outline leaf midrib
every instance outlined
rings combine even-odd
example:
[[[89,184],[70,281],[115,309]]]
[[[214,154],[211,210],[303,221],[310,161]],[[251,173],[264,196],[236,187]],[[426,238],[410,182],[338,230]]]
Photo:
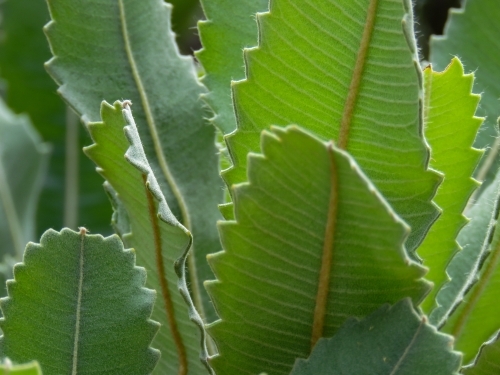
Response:
[[[82,227],[80,230],[81,241],[80,239],[79,276],[78,285],[77,302],[76,311],[75,332],[73,352],[72,360],[73,358],[72,369],[72,375],[77,375],[78,371],[78,364],[79,344],[80,332],[81,312],[81,308],[83,285],[83,279],[84,271],[83,273],[84,261],[84,244],[86,232],[86,229]]]
[[[352,123],[352,119],[360,89],[361,81],[366,61],[366,58],[370,44],[374,28],[378,3],[378,0],[370,0],[367,16],[355,65],[343,113],[340,127],[338,143],[338,147],[345,150],[348,144],[350,128]]]

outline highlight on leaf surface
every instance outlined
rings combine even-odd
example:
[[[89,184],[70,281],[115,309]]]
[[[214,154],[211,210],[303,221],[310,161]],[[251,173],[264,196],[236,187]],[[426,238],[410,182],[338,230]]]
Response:
[[[118,223],[124,242],[136,251],[138,265],[145,267],[148,272],[146,286],[157,291],[158,297],[151,317],[162,324],[158,333],[153,342],[153,346],[161,350],[162,356],[153,374],[175,373],[184,374],[206,374],[206,369],[200,359],[206,364],[207,352],[202,321],[190,300],[185,281],[180,281],[174,269],[174,265],[180,257],[179,267],[186,268],[185,259],[191,245],[191,234],[173,215],[164,197],[144,151],[130,107],[130,101],[116,101],[113,106],[103,101],[101,108],[102,122],[89,124],[88,128],[95,143],[83,150],[97,164],[99,173],[106,179],[105,186],[111,197],[115,210],[114,220]],[[189,263],[190,277],[196,276],[196,270]],[[181,286],[183,295],[178,292]],[[198,325],[193,325],[192,320]]]
[[[8,296],[0,300],[3,316],[0,320],[0,326],[3,332],[0,343],[2,353],[18,364],[36,359],[42,367],[45,375],[66,373],[134,374],[151,374],[161,354],[149,346],[159,327],[150,317],[156,295],[155,291],[144,288],[147,273],[144,269],[135,266],[135,255],[133,250],[125,250],[117,235],[105,238],[99,235],[89,235],[82,227],[79,233],[65,228],[60,233],[50,229],[41,237],[40,244],[29,243],[26,249],[23,262],[14,267],[14,280],[8,281]]]
[[[259,29],[259,46],[244,50],[247,79],[233,83],[233,97],[238,126],[237,131],[226,138],[234,167],[222,175],[229,186],[246,181],[247,152],[258,152],[260,132],[271,125],[286,126],[294,123],[313,133],[324,141],[335,140],[339,148],[348,151],[397,213],[412,229],[405,245],[411,254],[423,239],[429,228],[439,215],[439,209],[431,201],[441,180],[440,175],[428,170],[429,153],[422,136],[423,128],[423,95],[421,70],[418,60],[413,28],[412,5],[410,0],[327,0],[315,2],[305,2],[301,0],[272,0],[269,12],[257,14]]]
[[[352,318],[346,322],[332,338],[321,339],[314,348],[311,355],[307,360],[301,359],[297,360],[290,375],[323,375],[340,374],[371,375],[375,374],[408,375],[436,374],[443,375],[458,375],[461,359],[460,353],[451,350],[453,341],[452,337],[438,332],[435,327],[427,323],[426,318],[418,315],[411,306],[411,301],[405,299],[392,306],[385,305],[361,321]]]
[[[0,366],[0,375],[42,375],[42,371],[37,361],[32,362],[24,364],[12,364],[9,358],[5,358]]]
[[[262,154],[249,154],[248,182],[233,186],[235,221],[220,222],[219,227],[224,251],[210,256],[209,261],[218,280],[205,283],[221,319],[206,328],[217,344],[220,353],[209,361],[218,375],[239,373],[248,374],[266,372],[273,374],[289,374],[296,357],[308,357],[312,347],[321,336],[333,336],[348,317],[364,317],[386,303],[394,303],[409,296],[417,306],[431,287],[422,278],[426,270],[408,259],[403,245],[409,229],[398,217],[348,154],[329,143],[325,143],[292,125],[285,129],[275,127],[262,133]]]

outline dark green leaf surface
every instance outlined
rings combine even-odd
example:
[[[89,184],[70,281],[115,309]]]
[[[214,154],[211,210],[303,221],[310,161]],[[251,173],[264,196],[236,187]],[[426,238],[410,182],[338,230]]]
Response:
[[[0,99],[0,262],[4,262],[6,254],[20,260],[27,242],[36,239],[36,211],[40,193],[46,173],[50,150],[47,144],[42,143],[39,135],[35,130],[26,116],[14,115]]]
[[[3,315],[0,324],[4,334],[1,338],[2,353],[15,362],[21,363],[36,359],[42,367],[45,375],[97,373],[102,374],[150,374],[161,354],[149,346],[160,325],[149,319],[156,295],[154,291],[145,288],[146,270],[135,266],[135,253],[131,250],[125,251],[118,235],[105,238],[99,235],[88,235],[83,227],[79,233],[64,228],[60,233],[49,229],[42,237],[39,244],[30,243],[26,248],[23,263],[16,265],[14,272],[15,279],[8,282],[9,296],[0,300]]]
[[[331,375],[336,374],[375,375],[458,375],[458,370],[460,366],[461,354],[450,350],[453,340],[451,336],[438,333],[434,327],[428,324],[426,319],[416,315],[409,300],[404,300],[392,307],[385,305],[362,321],[352,319],[347,321],[333,338],[323,339],[319,341],[308,360],[301,359],[296,362],[293,370],[290,375]]]
[[[301,0],[273,0],[270,5],[270,12],[257,15],[259,27],[259,48],[245,49],[246,80],[236,83],[233,90],[238,131],[226,139],[235,167],[224,175],[229,186],[246,180],[247,152],[258,151],[260,131],[274,125],[298,124],[325,140],[335,139],[340,149],[348,150],[394,209],[411,227],[412,232],[407,241],[408,251],[414,250],[438,215],[438,209],[430,202],[441,179],[436,174],[426,170],[429,155],[422,138],[423,126],[421,75],[413,33],[413,21],[410,0],[365,0],[361,1],[341,0],[327,0],[319,2],[305,2]]]
[[[464,364],[470,363],[478,353],[479,347],[493,335],[500,327],[500,305],[498,304],[500,279],[500,234],[496,227],[498,217],[500,189],[500,172],[495,181],[484,191],[476,205],[469,210],[471,221],[461,232],[457,241],[463,246],[463,250],[454,257],[447,270],[451,280],[450,284],[445,284],[437,297],[438,308],[431,315],[431,322],[439,326],[443,332],[451,333],[455,338],[455,347],[464,353]]]
[[[16,113],[26,113],[44,140],[51,143],[53,149],[47,176],[45,180],[37,214],[37,239],[49,228],[60,228],[71,224],[64,219],[73,216],[70,221],[78,221],[72,229],[76,230],[78,225],[84,225],[91,231],[110,235],[109,215],[112,213],[108,201],[102,189],[100,177],[96,174],[92,164],[81,152],[81,147],[89,143],[89,135],[77,121],[76,126],[76,133],[71,142],[67,142],[66,119],[67,108],[62,100],[56,93],[56,86],[42,65],[51,55],[42,28],[49,18],[46,2],[42,0],[7,0],[0,5],[2,20],[0,28],[3,33],[0,45],[0,74],[7,84],[6,102]],[[73,165],[68,166],[75,177],[66,182],[67,151],[74,153]],[[76,196],[73,208],[65,205],[65,194]]]
[[[438,190],[434,200],[443,211],[417,250],[429,272],[425,278],[434,283],[434,287],[421,306],[426,314],[436,307],[435,301],[436,295],[443,284],[449,281],[446,270],[450,260],[460,248],[456,242],[457,234],[468,221],[462,214],[469,198],[478,185],[471,177],[483,152],[471,147],[483,119],[474,117],[480,96],[471,93],[474,78],[472,74],[464,75],[463,67],[458,59],[454,58],[445,71],[439,73],[433,71],[429,65],[424,71],[425,93],[425,136],[431,148],[431,156],[430,167],[443,173],[446,177]]]
[[[206,74],[203,78],[203,82],[210,91],[204,98],[216,115],[211,121],[226,135],[236,129],[236,120],[234,112],[231,90],[231,81],[237,81],[245,78],[244,62],[242,49],[246,47],[252,47],[258,44],[258,35],[255,13],[268,10],[269,0],[241,0],[237,1],[217,0],[200,0],[207,20],[198,22],[198,27],[203,49],[196,53],[197,58],[203,66]]]
[[[208,328],[218,347],[220,353],[210,361],[218,375],[267,373],[271,375],[289,373],[296,358],[308,356],[312,346],[320,336],[332,336],[349,316],[363,317],[377,309],[384,302],[394,303],[409,295],[416,306],[429,290],[429,285],[421,279],[425,270],[407,258],[403,245],[408,229],[363,174],[353,159],[330,143],[326,144],[295,127],[284,130],[276,128],[262,134],[262,155],[249,154],[248,182],[233,186],[236,221],[221,222],[220,230],[224,251],[208,257],[218,280],[206,284],[221,319]]]
[[[59,90],[63,96],[86,122],[100,120],[99,109],[102,99],[112,102],[125,97],[134,103],[134,113],[145,152],[170,208],[179,221],[194,234],[193,249],[199,281],[191,284],[195,294],[203,294],[203,305],[209,321],[215,319],[215,313],[201,282],[214,277],[206,261],[206,254],[221,250],[215,223],[221,216],[216,205],[223,201],[223,183],[218,174],[218,158],[215,143],[215,129],[206,123],[202,100],[198,97],[204,90],[198,82],[192,59],[179,55],[173,34],[170,29],[170,6],[161,0],[124,0],[112,1],[48,0],[53,22],[47,25],[46,30],[55,58],[48,63],[47,69],[61,86]]]
[[[178,289],[178,278],[174,271],[174,263],[191,245],[191,235],[173,216],[163,196],[143,150],[139,137],[129,110],[128,120],[124,119],[122,112],[122,103],[116,102],[113,107],[106,103],[101,106],[103,123],[90,123],[88,128],[96,144],[85,149],[85,153],[98,165],[98,170],[107,181],[108,189],[118,209],[125,208],[127,215],[127,222],[123,226],[124,213],[119,211],[115,212],[115,219],[120,227],[126,245],[135,248],[137,255],[137,263],[148,270],[147,286],[157,291],[159,297],[151,318],[163,324],[152,345],[161,350],[162,356],[154,374],[207,374],[206,370],[200,361],[200,343],[201,339],[198,328],[190,321],[186,305]],[[191,316],[201,325],[199,316],[192,309]]]
[[[478,110],[479,116],[486,116],[486,120],[483,125],[481,131],[476,139],[475,146],[479,148],[491,148],[488,154],[493,153],[486,168],[479,172],[478,179],[486,178],[487,183],[492,181],[500,164],[498,153],[500,149],[500,143],[495,143],[495,138],[498,133],[495,122],[500,114],[500,108],[498,100],[500,96],[500,65],[498,61],[498,52],[500,48],[500,8],[496,1],[486,0],[469,0],[464,2],[462,9],[451,9],[444,36],[432,36],[430,46],[430,59],[436,70],[442,70],[447,66],[451,57],[455,55],[459,56],[467,71],[475,71],[474,92],[482,93],[481,105]]]
[[[466,375],[496,375],[500,373],[500,332],[491,340],[483,345],[480,350],[479,354],[475,361],[475,363],[471,366],[466,367],[462,372]]]
[[[5,360],[3,365],[0,365],[0,375],[42,375],[42,372],[38,362],[34,361],[26,364],[14,365],[9,361],[9,363]]]

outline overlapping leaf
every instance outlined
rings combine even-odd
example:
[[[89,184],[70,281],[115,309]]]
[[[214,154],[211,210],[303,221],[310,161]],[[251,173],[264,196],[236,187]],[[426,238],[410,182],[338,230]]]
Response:
[[[290,375],[328,375],[332,374],[381,375],[421,375],[425,374],[458,375],[458,370],[460,366],[461,355],[450,350],[453,338],[449,336],[438,333],[435,328],[427,323],[426,319],[419,316],[415,313],[408,300],[404,300],[391,307],[386,305],[361,321],[353,319],[346,322],[333,338],[320,340],[314,349],[308,360],[298,360],[295,365]]]
[[[478,185],[471,177],[482,154],[480,151],[471,148],[482,120],[474,116],[480,96],[471,94],[473,74],[464,75],[463,68],[459,60],[455,57],[445,71],[441,73],[434,72],[430,66],[424,70],[425,94],[425,135],[432,151],[430,167],[443,173],[446,177],[438,190],[434,200],[444,212],[431,228],[423,242],[418,249],[418,254],[429,269],[426,279],[434,283],[434,287],[421,306],[427,314],[435,307],[435,298],[438,291],[447,280],[446,269],[451,258],[459,249],[456,239],[461,228],[467,223],[462,213],[471,194]]]
[[[42,192],[37,215],[37,239],[48,229],[69,226],[76,230],[78,225],[83,225],[95,232],[111,234],[109,219],[111,212],[107,198],[102,189],[100,177],[96,174],[92,163],[81,154],[81,147],[89,143],[88,134],[77,121],[67,119],[67,108],[61,98],[56,93],[56,86],[45,70],[43,64],[51,55],[42,28],[49,17],[45,0],[6,0],[0,4],[2,37],[0,43],[0,75],[7,85],[6,102],[15,112],[27,114],[35,127],[45,141],[50,143],[53,150]],[[73,136],[68,137],[69,127],[73,128]]]
[[[190,321],[185,303],[178,291],[178,278],[174,271],[174,262],[188,249],[191,242],[191,235],[172,215],[163,196],[143,150],[139,137],[129,110],[128,120],[123,119],[121,102],[116,102],[114,106],[104,103],[101,108],[103,123],[90,123],[88,128],[96,144],[85,149],[86,154],[98,165],[98,170],[112,187],[115,199],[123,206],[128,214],[128,223],[121,225],[122,231],[129,227],[131,232],[123,236],[127,246],[133,247],[137,254],[137,263],[148,270],[147,286],[157,291],[159,297],[151,317],[160,322],[162,326],[152,345],[162,351],[162,357],[154,373],[207,374],[200,360],[200,343],[201,339],[198,328]],[[192,317],[201,325],[200,319],[192,309]],[[127,138],[123,133],[124,125],[128,125],[126,129]],[[119,216],[117,220],[122,220],[124,216]],[[183,285],[185,294],[188,289]]]
[[[38,200],[45,176],[50,152],[48,145],[43,143],[27,117],[14,115],[0,99],[0,262],[4,262],[6,254],[20,260],[27,242],[36,239],[36,216]]]
[[[83,227],[79,233],[64,228],[60,233],[49,229],[42,237],[39,244],[30,243],[26,249],[23,263],[16,265],[14,272],[15,279],[8,282],[9,296],[0,300],[3,315],[0,324],[4,334],[1,338],[2,353],[18,364],[36,359],[42,367],[45,375],[69,373],[129,374],[137,375],[151,373],[160,355],[158,351],[151,348],[150,344],[159,327],[158,323],[149,319],[156,295],[154,291],[144,288],[147,272],[142,268],[135,267],[135,256],[132,250],[125,251],[118,235],[105,238],[99,235],[87,235]]]
[[[409,295],[417,305],[430,288],[421,278],[425,271],[406,257],[403,244],[409,230],[391,209],[349,156],[331,144],[326,144],[294,127],[283,130],[272,128],[273,133],[264,132],[262,136],[263,155],[249,154],[248,183],[233,186],[236,221],[220,223],[220,230],[224,251],[208,258],[218,280],[206,284],[222,320],[209,326],[209,332],[216,342],[220,354],[211,361],[217,375],[266,373],[273,374],[289,374],[296,357],[306,357],[319,337],[333,335],[349,316],[364,317],[386,302],[394,303]]]
[[[259,133],[273,124],[279,125],[298,124],[326,140],[335,139],[340,148],[348,150],[399,215],[411,226],[412,232],[407,242],[408,251],[414,250],[438,215],[438,209],[430,202],[439,182],[439,176],[427,170],[428,152],[422,139],[422,107],[421,72],[416,54],[410,0],[366,0],[354,2],[349,0],[329,0],[318,2],[295,0],[272,0],[270,4],[270,12],[258,15],[260,42],[258,48],[245,50],[246,71],[247,79],[234,85],[233,94],[239,131],[226,139],[235,167],[224,175],[229,186],[246,180],[246,154],[259,148]]]
[[[46,30],[55,58],[49,62],[47,68],[61,86],[59,90],[64,97],[86,122],[100,120],[99,108],[102,99],[112,102],[122,97],[132,100],[139,133],[148,159],[170,208],[179,221],[194,233],[194,257],[196,261],[196,273],[191,269],[193,294],[197,295],[202,293],[205,310],[209,319],[215,318],[212,305],[202,287],[202,281],[214,277],[206,261],[206,254],[220,250],[220,244],[215,223],[221,216],[216,206],[223,201],[223,184],[218,174],[218,159],[215,144],[215,130],[205,122],[203,104],[198,96],[204,91],[197,79],[192,59],[179,55],[170,26],[170,6],[161,0],[125,0],[111,1],[89,0],[82,6],[78,0],[48,0],[53,22],[47,25]]]
[[[500,367],[500,334],[497,334],[490,342],[486,343],[482,346],[474,364],[463,369],[463,373],[466,375],[495,375],[499,373]]]
[[[493,183],[484,191],[476,205],[469,210],[471,221],[461,232],[458,238],[458,242],[464,249],[453,258],[447,270],[451,279],[450,284],[445,284],[437,296],[438,308],[431,313],[430,321],[441,327],[442,331],[452,334],[455,338],[455,347],[464,353],[464,364],[470,363],[477,354],[480,346],[490,338],[500,327],[500,305],[498,304],[500,279],[500,234],[496,227],[499,207],[498,199],[499,195],[500,177],[500,172]]]
[[[467,71],[475,71],[474,91],[482,94],[481,106],[479,107],[478,114],[487,117],[476,140],[475,147],[492,149],[488,152],[491,156],[484,160],[483,167],[479,172],[478,179],[486,178],[487,183],[492,181],[500,164],[500,159],[498,155],[500,148],[500,143],[495,141],[498,131],[496,127],[496,121],[500,113],[498,99],[500,95],[500,64],[498,64],[498,52],[500,48],[500,8],[497,2],[486,0],[469,0],[463,2],[463,9],[451,9],[444,36],[432,36],[430,46],[430,59],[436,69],[441,70],[447,66],[451,57],[455,55],[459,56]]]
[[[239,1],[201,0],[204,12],[207,20],[199,22],[198,27],[203,49],[195,54],[207,73],[203,78],[203,82],[210,91],[204,98],[216,114],[212,121],[225,135],[236,129],[236,122],[231,95],[231,81],[236,81],[245,78],[244,62],[242,48],[251,47],[257,45],[257,24],[255,18],[255,13],[268,10],[269,0],[243,0]]]

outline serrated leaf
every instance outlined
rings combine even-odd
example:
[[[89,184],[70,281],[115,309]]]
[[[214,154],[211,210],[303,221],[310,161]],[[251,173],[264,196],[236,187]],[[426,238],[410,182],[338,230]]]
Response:
[[[455,347],[464,353],[464,364],[470,363],[476,355],[481,345],[491,337],[500,327],[500,306],[498,302],[498,286],[500,282],[500,267],[498,267],[500,256],[500,235],[496,229],[499,208],[500,184],[500,172],[495,181],[484,191],[479,200],[468,212],[472,220],[459,234],[458,241],[464,248],[451,261],[447,271],[451,279],[450,284],[445,284],[437,296],[438,308],[433,311],[430,317],[431,321],[440,327],[442,331],[452,334],[455,338]]]
[[[407,241],[407,247],[410,252],[414,250],[438,215],[438,209],[430,202],[440,181],[438,175],[426,170],[429,155],[422,138],[422,101],[421,74],[413,34],[413,22],[410,0],[366,0],[354,2],[350,0],[329,0],[312,3],[296,0],[273,0],[270,4],[270,12],[257,15],[259,27],[259,47],[245,50],[246,80],[234,84],[233,95],[239,131],[226,139],[235,166],[223,176],[229,186],[246,180],[246,153],[258,150],[260,131],[274,125],[298,124],[325,140],[334,139],[340,148],[349,151],[367,175],[402,218],[411,226],[412,232]]]
[[[298,359],[290,375],[329,375],[333,374],[380,375],[421,375],[426,374],[457,375],[460,367],[461,355],[451,350],[453,340],[451,336],[441,334],[422,317],[415,313],[409,300],[405,299],[393,306],[384,306],[366,318],[360,321],[353,319],[347,321],[333,338],[321,339],[313,350],[308,360]]]
[[[267,372],[271,375],[289,373],[296,357],[306,357],[319,337],[333,335],[349,316],[364,317],[386,302],[393,303],[407,296],[417,305],[429,290],[429,285],[421,279],[425,270],[407,258],[403,245],[408,229],[364,175],[351,157],[330,143],[326,144],[296,127],[284,129],[275,128],[262,134],[262,155],[249,154],[248,183],[233,185],[236,221],[219,223],[224,252],[209,256],[209,261],[217,277],[217,281],[205,283],[222,320],[209,326],[209,332],[216,342],[220,354],[210,360],[217,375],[234,374],[236,367],[241,375]]]
[[[497,118],[500,114],[498,99],[500,95],[500,66],[498,62],[498,50],[500,50],[500,9],[496,1],[482,0],[464,1],[462,9],[451,9],[443,36],[432,36],[430,44],[430,60],[437,70],[443,70],[447,65],[451,57],[455,55],[459,56],[467,71],[474,71],[475,76],[474,87],[474,92],[482,93],[481,105],[478,109],[478,115],[487,117],[476,140],[475,146],[479,148],[486,148],[489,156],[483,160],[482,171],[478,170],[478,179],[486,178],[487,185],[494,179],[496,172],[500,165],[500,159],[497,155],[500,149],[499,141],[495,142],[498,132],[496,125]]]
[[[48,63],[47,68],[54,78],[61,86],[59,90],[63,96],[85,121],[100,121],[99,109],[102,99],[112,102],[120,98],[130,99],[134,104],[134,113],[145,152],[170,208],[179,221],[194,234],[193,252],[198,276],[198,282],[192,272],[193,281],[191,285],[195,295],[201,294],[207,319],[215,320],[215,313],[202,284],[203,280],[214,278],[206,260],[206,254],[221,250],[215,222],[221,217],[216,205],[223,201],[223,183],[218,174],[218,158],[215,143],[215,129],[205,122],[203,106],[199,96],[204,90],[198,82],[192,59],[179,55],[173,34],[170,29],[170,6],[162,0],[121,0],[110,2],[95,0],[86,1],[83,7],[78,0],[48,0],[53,21],[45,27],[55,57]]]
[[[191,243],[191,235],[173,216],[163,196],[143,150],[139,137],[129,110],[128,121],[122,116],[122,102],[115,102],[114,107],[104,102],[101,108],[103,123],[89,123],[88,128],[96,144],[84,149],[85,153],[98,165],[98,170],[111,186],[106,189],[113,194],[115,202],[119,200],[118,207],[123,206],[127,213],[128,221],[122,230],[130,228],[131,232],[122,234],[126,244],[136,250],[138,264],[146,268],[148,272],[147,286],[156,290],[160,297],[155,305],[152,318],[163,324],[152,345],[161,350],[162,356],[154,374],[176,373],[183,374],[207,374],[200,360],[200,342],[202,338],[197,327],[191,323],[184,300],[178,290],[178,279],[173,266],[175,261],[188,250]],[[191,306],[191,316],[200,325],[200,319]],[[118,218],[123,221],[123,213],[117,212]],[[207,356],[203,341],[203,357]],[[188,293],[184,287],[184,294]]]
[[[16,113],[24,113],[29,116],[34,126],[45,141],[50,143],[53,149],[37,212],[36,238],[40,237],[47,229],[69,226],[76,230],[78,225],[83,225],[93,231],[103,234],[112,234],[108,219],[111,212],[108,201],[100,183],[100,177],[96,174],[91,162],[81,154],[81,148],[90,141],[88,134],[77,121],[72,120],[72,115],[56,92],[56,86],[45,70],[43,64],[51,55],[42,28],[49,17],[45,0],[5,0],[0,5],[0,9],[2,13],[0,51],[0,75],[7,85],[6,102]],[[74,135],[68,137],[71,127]]]
[[[462,372],[466,375],[497,375],[499,371],[500,367],[500,332],[494,338],[487,343],[483,344],[476,359],[474,364],[470,366],[465,367]]]
[[[431,228],[424,240],[417,250],[418,254],[429,269],[426,279],[434,283],[434,287],[420,307],[428,314],[435,306],[436,295],[443,284],[449,280],[446,271],[449,261],[460,248],[456,242],[457,234],[468,221],[462,214],[469,198],[478,185],[471,177],[483,152],[471,147],[483,118],[474,117],[480,96],[471,93],[474,78],[472,73],[465,75],[460,60],[453,58],[450,65],[442,73],[434,72],[430,66],[424,70],[425,102],[425,136],[431,148],[430,167],[443,173],[446,177],[433,200],[444,211]]]
[[[0,365],[0,375],[42,375],[42,371],[38,363],[39,362],[34,361],[26,364],[19,364],[13,365],[9,360],[9,364],[5,359],[4,364]]]
[[[20,260],[27,242],[36,239],[36,219],[37,205],[45,176],[50,153],[50,147],[42,141],[27,117],[13,114],[0,99],[0,262],[3,262],[7,255]]]
[[[60,233],[49,229],[41,238],[40,244],[28,243],[22,264],[17,264],[14,270],[14,279],[8,282],[8,297],[0,299],[0,304],[4,316],[0,322],[4,334],[0,339],[3,353],[13,361],[21,363],[37,359],[47,375],[67,373],[134,374],[150,374],[161,354],[149,346],[160,325],[149,319],[156,295],[154,291],[144,288],[146,273],[144,269],[135,266],[135,253],[131,250],[125,251],[118,235],[105,238],[99,235],[88,235],[82,227],[79,233],[64,228]]]
[[[255,46],[258,42],[257,25],[254,15],[260,11],[264,11],[268,9],[269,0],[242,0],[238,1],[206,0],[200,0],[207,20],[198,22],[198,28],[203,48],[195,54],[197,58],[203,66],[206,73],[202,80],[210,92],[203,97],[214,112],[215,116],[212,121],[224,134],[228,134],[236,129],[236,121],[231,94],[231,81],[236,81],[245,78],[244,62],[242,48]]]

